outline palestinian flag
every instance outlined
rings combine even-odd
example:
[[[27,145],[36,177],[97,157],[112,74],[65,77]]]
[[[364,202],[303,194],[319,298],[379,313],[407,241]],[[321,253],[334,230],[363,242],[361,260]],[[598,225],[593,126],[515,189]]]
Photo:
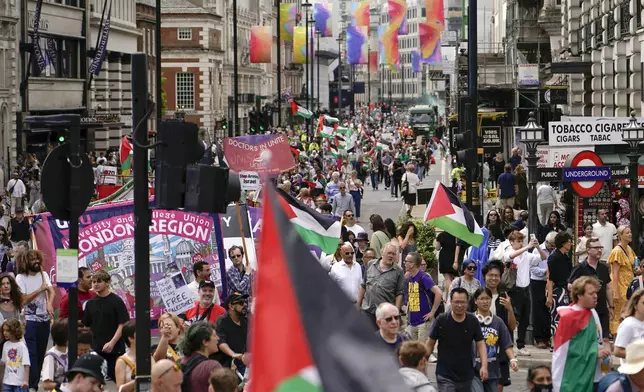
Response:
[[[128,140],[127,136],[123,136],[119,151],[120,160],[122,175],[125,176],[130,176],[132,171],[133,147],[129,140]]]
[[[340,123],[339,122],[339,119],[337,118],[326,115],[325,114],[324,119],[327,123],[331,125]]]
[[[575,305],[558,308],[560,319],[554,339],[554,347],[552,363],[552,375],[554,390],[563,392],[572,391],[592,391],[595,377],[597,370],[598,352],[599,348],[597,336],[601,336],[601,327],[597,324],[598,316],[594,316],[595,310],[586,309]]]
[[[466,207],[453,192],[443,185],[440,181],[437,181],[429,203],[425,212],[424,220],[435,226],[440,228],[458,238],[474,246],[480,246],[484,239],[484,235],[480,227],[472,215]]]
[[[318,246],[325,254],[333,254],[337,249],[339,239],[341,236],[341,225],[334,218],[323,215],[299,202],[299,201],[279,189],[278,193],[281,202],[289,218],[305,243],[309,245]]]
[[[327,126],[323,126],[317,136],[322,138],[329,139],[334,137],[334,129],[331,127]]]
[[[292,114],[296,116],[299,116],[304,118],[309,119],[313,116],[313,113],[309,110],[297,104],[295,100],[291,100],[291,104]]]
[[[397,365],[390,349],[374,333],[366,318],[358,310],[315,258],[289,221],[292,211],[279,199],[272,187],[266,193],[263,208],[263,224],[259,255],[263,264],[257,273],[255,299],[254,326],[250,340],[252,344],[253,362],[251,387],[253,392],[311,392],[334,391],[369,392],[410,392],[399,373]],[[360,369],[368,369],[368,376],[359,376],[355,366],[350,365],[360,364]]]
[[[329,143],[331,142],[327,140],[328,142],[327,154],[333,157],[334,158],[339,158],[340,154],[340,153],[337,146],[333,144]]]
[[[390,148],[390,146],[384,143],[377,142],[376,144],[376,148],[379,150],[389,150]]]

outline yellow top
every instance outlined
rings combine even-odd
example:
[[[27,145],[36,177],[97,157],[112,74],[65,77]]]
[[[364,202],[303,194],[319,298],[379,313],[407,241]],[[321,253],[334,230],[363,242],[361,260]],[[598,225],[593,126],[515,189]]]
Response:
[[[624,249],[621,245],[616,245],[610,253],[608,260],[608,264],[613,268],[619,268],[619,281],[617,283],[620,297],[625,299],[627,290],[634,277],[633,267],[635,262],[636,255],[629,245]]]

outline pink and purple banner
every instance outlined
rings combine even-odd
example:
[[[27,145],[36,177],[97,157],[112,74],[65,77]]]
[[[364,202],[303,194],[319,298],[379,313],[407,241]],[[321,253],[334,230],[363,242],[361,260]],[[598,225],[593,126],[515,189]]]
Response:
[[[411,60],[412,66],[411,68],[413,73],[417,73],[420,72],[421,68],[421,61],[420,54],[415,50],[411,52]]]
[[[442,63],[442,55],[440,43],[440,31],[431,23],[422,22],[418,24],[419,31],[420,55],[423,63],[438,65]]]
[[[152,223],[150,227],[150,258],[151,318],[156,319],[166,308],[157,283],[168,279],[186,285],[193,281],[192,265],[198,261],[205,261],[211,264],[211,278],[217,286],[222,298],[226,296],[226,274],[225,265],[219,260],[225,260],[222,245],[220,220],[217,214],[203,214],[180,211],[154,210],[152,214]],[[80,219],[79,242],[79,266],[86,266],[93,272],[105,269],[111,276],[111,289],[124,300],[130,316],[134,319],[135,303],[134,278],[136,271],[134,253],[134,221],[132,201],[122,202],[88,208]],[[33,226],[36,246],[45,256],[44,270],[50,274],[53,283],[56,283],[56,249],[66,248],[69,243],[69,231],[67,222],[54,219],[48,212],[39,216]]]
[[[368,45],[367,41],[368,37],[368,26],[347,26],[346,30],[347,36],[347,58],[348,64],[368,64]]]
[[[408,8],[407,4],[405,0],[388,0],[388,13],[390,20],[390,28],[396,28],[398,35],[404,35],[408,34],[407,17],[407,12]]]
[[[269,26],[252,26],[251,30],[249,47],[250,63],[271,63],[272,35],[272,28]]]
[[[370,27],[370,6],[369,1],[363,1],[359,2],[350,3],[350,10],[351,26]]]
[[[315,21],[315,29],[321,33],[321,37],[332,37],[332,18],[331,20],[332,4],[330,3],[315,3],[313,6],[313,18]]]

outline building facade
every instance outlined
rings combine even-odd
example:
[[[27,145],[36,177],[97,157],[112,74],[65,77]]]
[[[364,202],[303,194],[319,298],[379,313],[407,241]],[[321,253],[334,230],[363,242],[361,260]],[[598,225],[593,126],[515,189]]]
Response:
[[[223,2],[217,2],[178,0],[162,0],[162,24],[161,28],[162,50],[162,74],[165,81],[163,86],[167,99],[166,118],[174,117],[178,111],[185,113],[185,120],[196,124],[210,135],[214,135],[216,122],[226,116],[224,94],[225,88],[224,39]]]
[[[15,161],[16,146],[15,131],[15,113],[19,110],[20,98],[18,94],[19,80],[19,60],[17,47],[18,37],[19,4],[18,0],[0,1],[0,166],[5,174],[5,179]]]
[[[136,0],[136,22],[137,28],[140,34],[138,38],[137,51],[146,53],[148,61],[148,89],[152,95],[155,104],[160,105],[164,105],[160,98],[156,96],[156,42],[155,38],[156,14],[155,0]],[[156,116],[151,116],[148,122],[148,130],[151,132],[156,132]]]

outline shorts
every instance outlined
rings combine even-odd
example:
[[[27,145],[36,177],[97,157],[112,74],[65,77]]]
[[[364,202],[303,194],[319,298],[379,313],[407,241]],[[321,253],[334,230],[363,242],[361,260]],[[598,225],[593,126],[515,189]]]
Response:
[[[510,369],[509,362],[499,362],[500,370],[500,379],[498,380],[498,384],[504,386],[510,386],[511,384]]]

